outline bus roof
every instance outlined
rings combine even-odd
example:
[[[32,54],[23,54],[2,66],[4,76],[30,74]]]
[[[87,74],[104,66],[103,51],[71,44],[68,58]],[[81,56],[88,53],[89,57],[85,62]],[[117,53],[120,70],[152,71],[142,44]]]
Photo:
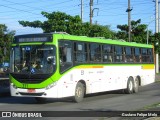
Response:
[[[140,43],[132,42],[128,42],[120,40],[105,39],[102,37],[95,37],[79,36],[67,34],[63,32],[59,32],[61,33],[45,33],[31,34],[19,35],[15,36],[15,38],[14,43],[18,43],[17,38],[21,39],[21,42],[24,43],[24,39],[22,38],[30,38],[34,37],[39,36],[38,39],[37,38],[32,40],[35,40],[31,42],[35,42],[51,42],[52,37],[51,39],[52,36],[53,38],[54,39],[68,40],[81,41],[88,42],[103,43],[107,44],[120,45],[129,46],[138,47],[153,48],[153,45],[142,44]],[[48,37],[46,39],[46,41],[44,39],[44,37],[43,39],[39,38],[40,37],[42,37],[44,36]],[[25,41],[28,42],[30,41]]]
[[[78,41],[93,42],[99,43],[103,43],[117,45],[132,46],[136,47],[140,47],[153,48],[153,45],[145,44],[138,43],[134,42],[127,42],[123,40],[124,41],[120,40],[105,39],[103,39],[98,37],[94,37],[80,36],[71,35],[63,34],[54,34],[54,36],[58,39],[64,39],[64,40],[66,39]]]

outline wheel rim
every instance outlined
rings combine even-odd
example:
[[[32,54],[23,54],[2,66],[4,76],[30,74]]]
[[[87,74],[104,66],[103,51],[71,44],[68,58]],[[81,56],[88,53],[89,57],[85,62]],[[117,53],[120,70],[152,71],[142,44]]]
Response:
[[[138,86],[138,81],[136,79],[135,84],[135,88],[139,87]]]
[[[133,85],[131,80],[129,83],[129,90],[132,91],[133,89]]]
[[[138,90],[139,83],[138,80],[135,80],[135,90]]]
[[[79,99],[82,95],[82,90],[79,86],[76,91],[76,95]]]

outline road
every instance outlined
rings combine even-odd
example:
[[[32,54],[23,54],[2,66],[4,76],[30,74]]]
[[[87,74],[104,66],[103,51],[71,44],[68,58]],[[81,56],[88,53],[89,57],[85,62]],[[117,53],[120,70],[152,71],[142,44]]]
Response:
[[[71,101],[67,99],[51,99],[47,100],[47,103],[43,104],[37,104],[34,98],[18,97],[12,97],[5,95],[6,96],[1,96],[0,103],[0,111],[133,111],[142,109],[144,107],[160,102],[160,82],[158,82],[142,87],[140,87],[139,92],[135,94],[123,94],[121,91],[107,92],[99,94],[90,95],[85,98],[83,102],[79,103],[74,103]],[[62,120],[60,118],[56,118],[60,120]],[[68,118],[64,118],[62,119],[67,119]],[[95,118],[98,120],[100,119]]]

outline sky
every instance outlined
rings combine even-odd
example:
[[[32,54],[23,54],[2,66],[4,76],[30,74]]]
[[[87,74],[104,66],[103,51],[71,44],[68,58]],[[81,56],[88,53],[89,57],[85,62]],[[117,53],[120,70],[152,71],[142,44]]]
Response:
[[[16,31],[16,35],[26,34],[39,33],[43,33],[42,29],[38,28],[24,27],[17,22],[21,20],[28,21],[33,21],[38,20],[43,21],[48,20],[40,13],[43,11],[51,13],[57,11],[64,12],[68,14],[73,16],[77,15],[81,16],[81,0],[23,0],[0,0],[0,24],[5,24],[8,28],[11,32],[11,30],[15,30]],[[93,20],[92,18],[93,23],[97,23],[101,25],[109,25],[111,30],[116,31],[118,31],[117,26],[118,25],[128,24],[128,14],[126,11],[128,7],[128,0],[93,0],[93,6],[92,8],[94,9],[93,14]],[[132,11],[131,12],[131,20],[136,20],[141,19],[141,23],[143,24],[147,24],[149,29],[154,33],[155,31],[155,2],[152,1],[154,0],[130,0],[131,4]],[[83,22],[88,22],[90,21],[89,16],[89,11],[90,9],[89,4],[90,0],[83,0]]]

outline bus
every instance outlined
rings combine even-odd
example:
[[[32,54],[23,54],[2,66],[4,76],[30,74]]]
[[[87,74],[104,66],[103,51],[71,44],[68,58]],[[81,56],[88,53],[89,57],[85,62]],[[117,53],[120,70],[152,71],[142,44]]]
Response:
[[[122,90],[128,94],[137,93],[139,86],[143,86],[155,82],[154,48],[153,45],[141,44],[132,42],[128,42],[119,40],[115,40],[81,36],[70,35],[63,33],[40,33],[38,34],[31,34],[21,35],[15,36],[11,49],[10,62],[10,86],[11,96],[24,97],[33,97],[39,102],[44,102],[48,98],[69,98],[76,102],[81,102],[85,96],[85,95],[95,93],[117,90]]]

